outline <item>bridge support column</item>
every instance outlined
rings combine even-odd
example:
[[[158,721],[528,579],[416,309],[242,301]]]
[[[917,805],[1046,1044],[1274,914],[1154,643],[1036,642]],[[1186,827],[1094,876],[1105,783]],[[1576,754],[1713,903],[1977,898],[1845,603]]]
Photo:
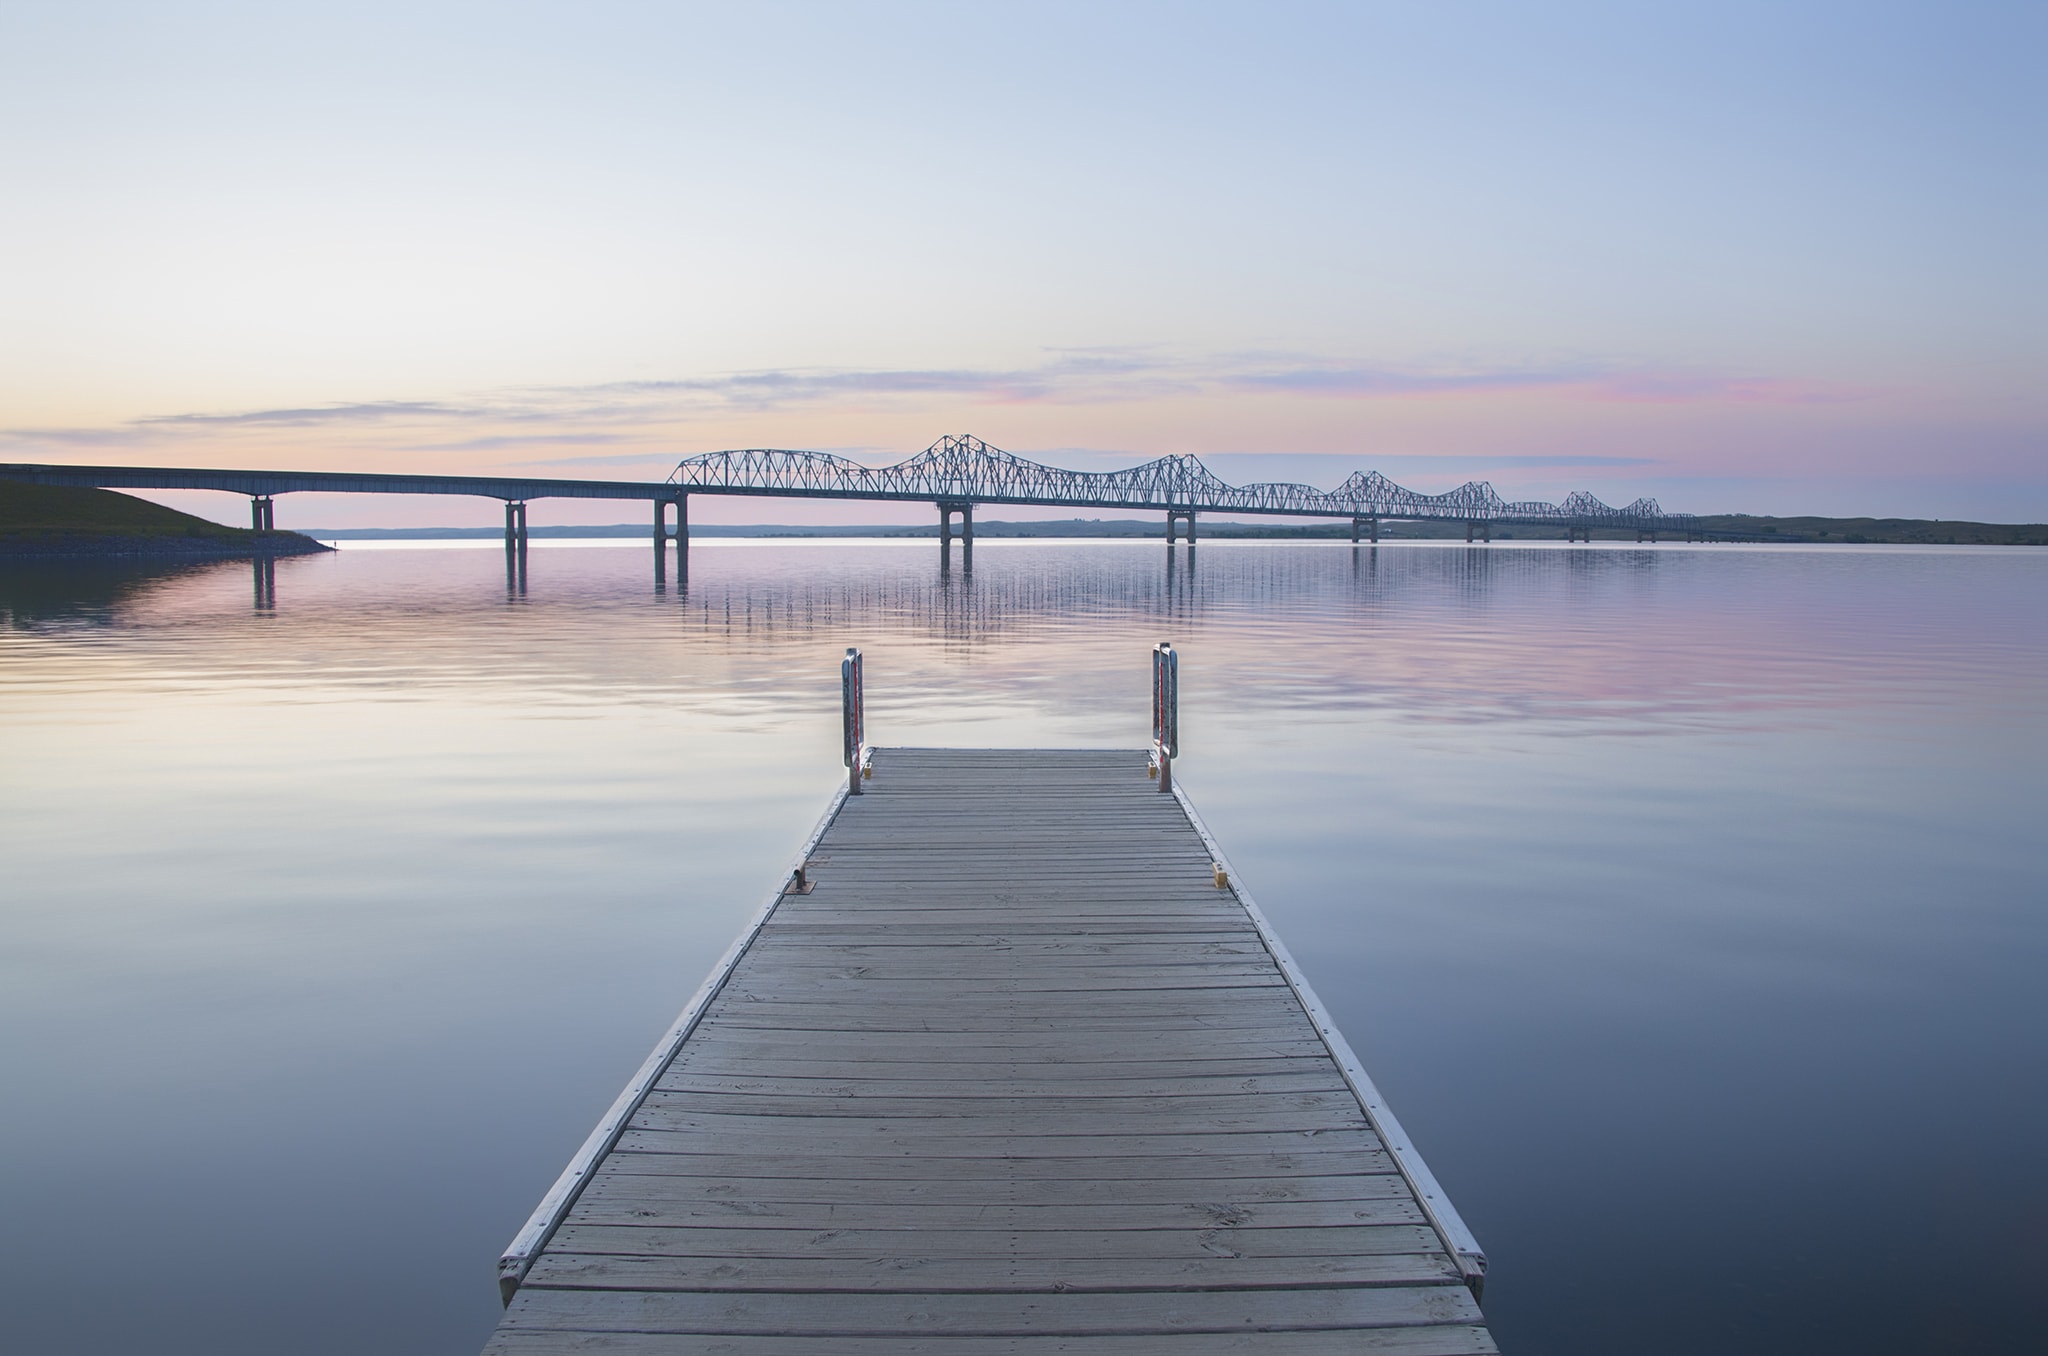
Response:
[[[1185,521],[1187,543],[1192,546],[1196,543],[1196,513],[1192,510],[1183,510],[1167,509],[1167,541],[1170,546],[1177,541],[1180,524]]]
[[[523,550],[527,541],[527,527],[526,504],[522,501],[507,501],[505,512],[505,543],[508,550],[516,547]]]
[[[940,501],[937,505],[940,517],[940,538],[942,550],[948,550],[953,539],[953,516],[957,513],[960,518],[960,536],[964,551],[971,552],[973,537],[972,503],[959,501]]]
[[[677,493],[674,502],[676,524],[675,537],[679,555],[687,553],[689,539],[688,516],[688,493]]]
[[[274,501],[272,496],[252,496],[252,530],[263,532],[274,531]]]
[[[669,535],[667,522],[668,502],[660,499],[653,501],[653,543],[658,556],[665,552]]]
[[[1470,545],[1475,539],[1476,532],[1481,540],[1490,544],[1491,536],[1491,520],[1468,520],[1466,541]]]
[[[1355,545],[1360,542],[1362,531],[1369,531],[1371,543],[1376,545],[1379,540],[1379,519],[1375,517],[1354,516],[1352,521],[1351,542]]]

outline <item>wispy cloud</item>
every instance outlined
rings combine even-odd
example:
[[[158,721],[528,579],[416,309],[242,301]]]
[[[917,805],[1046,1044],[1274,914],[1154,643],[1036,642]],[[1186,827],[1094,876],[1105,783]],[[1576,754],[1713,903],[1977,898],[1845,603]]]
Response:
[[[146,417],[133,422],[139,426],[234,427],[303,427],[340,424],[387,423],[397,420],[430,419],[465,419],[481,417],[486,411],[435,402],[405,401],[383,401],[222,413],[186,413]]]
[[[592,431],[578,429],[535,434],[494,434],[432,442],[406,444],[405,450],[436,452],[508,451],[556,446],[581,447],[627,442],[630,435],[614,432]],[[563,461],[621,459],[615,454],[609,456],[559,459]],[[553,464],[556,458],[545,461],[513,464]]]
[[[587,465],[619,465],[656,464],[671,466],[680,459],[679,454],[672,452],[621,452],[603,454],[554,457],[505,463],[509,467],[522,469]]]
[[[1056,350],[1046,362],[1030,368],[834,369],[756,369],[694,378],[618,383],[578,389],[583,393],[643,398],[663,397],[707,400],[738,409],[767,409],[845,399],[942,396],[990,404],[1077,403],[1147,398],[1201,390],[1206,382],[1184,364],[1137,349]]]
[[[1271,351],[1189,356],[1151,347],[1049,350],[1036,365],[999,368],[778,368],[575,386],[516,388],[441,399],[386,399],[242,410],[167,413],[94,428],[17,428],[0,430],[0,445],[27,450],[129,449],[206,439],[255,439],[292,433],[358,435],[384,449],[403,452],[491,453],[526,448],[644,444],[695,421],[783,411],[960,405],[1060,405],[1257,397],[1350,401],[1456,399],[1538,391],[1560,400],[1600,403],[1808,403],[1856,398],[1861,392],[1780,378],[1655,370],[1586,360],[1505,363],[1375,364],[1305,353]],[[532,461],[523,465],[620,464],[661,459],[627,452]]]
[[[1590,379],[1584,371],[1563,370],[1549,371],[1513,368],[1470,372],[1434,372],[1337,366],[1333,367],[1305,367],[1226,374],[1220,378],[1221,384],[1244,391],[1359,398],[1382,396],[1424,396],[1501,392],[1585,384]]]

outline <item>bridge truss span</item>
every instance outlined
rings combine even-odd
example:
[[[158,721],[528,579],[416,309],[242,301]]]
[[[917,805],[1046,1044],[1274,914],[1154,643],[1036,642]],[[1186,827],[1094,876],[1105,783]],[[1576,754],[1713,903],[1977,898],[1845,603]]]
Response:
[[[1665,513],[1655,499],[1641,498],[1619,509],[1588,493],[1576,491],[1561,503],[1504,500],[1489,482],[1474,481],[1442,494],[1426,495],[1398,485],[1378,472],[1355,473],[1331,492],[1294,482],[1225,483],[1193,455],[1170,455],[1117,471],[1085,472],[1043,465],[991,446],[970,435],[948,435],[914,457],[891,466],[873,467],[829,453],[772,449],[711,452],[683,460],[667,480],[678,492],[1110,509],[1147,509],[1185,515],[1191,512],[1539,525],[1691,533],[1697,520],[1691,515]]]

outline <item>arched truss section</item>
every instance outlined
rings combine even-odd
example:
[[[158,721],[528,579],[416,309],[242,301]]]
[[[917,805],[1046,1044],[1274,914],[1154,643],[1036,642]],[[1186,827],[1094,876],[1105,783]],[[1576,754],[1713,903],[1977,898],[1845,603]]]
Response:
[[[973,436],[946,436],[918,455],[890,467],[871,467],[829,453],[752,449],[709,453],[683,460],[667,480],[680,489],[782,496],[1007,504],[1394,519],[1443,519],[1471,522],[1525,522],[1681,531],[1694,523],[1691,515],[1665,514],[1654,498],[1640,498],[1624,508],[1611,507],[1585,491],[1573,493],[1561,503],[1503,500],[1489,483],[1474,481],[1439,495],[1424,495],[1398,485],[1377,472],[1353,474],[1332,492],[1297,483],[1226,484],[1192,455],[1169,456],[1112,472],[1081,472],[1043,465],[987,445]]]

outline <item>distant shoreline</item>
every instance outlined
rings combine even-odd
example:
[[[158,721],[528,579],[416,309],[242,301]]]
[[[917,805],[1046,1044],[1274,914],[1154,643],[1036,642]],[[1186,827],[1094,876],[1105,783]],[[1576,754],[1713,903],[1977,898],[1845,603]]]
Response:
[[[1713,540],[1796,543],[1972,545],[2048,545],[2048,524],[1996,524],[1941,520],[1703,515],[1697,521]],[[1164,539],[1164,524],[1150,520],[1117,518],[1011,522],[997,519],[975,523],[977,539]],[[692,525],[692,538],[844,538],[937,539],[937,525],[851,525]],[[304,535],[326,541],[487,540],[502,538],[502,528],[464,527],[307,529]],[[1346,522],[1304,524],[1296,526],[1204,522],[1199,529],[1202,539],[1349,539],[1352,527]],[[529,539],[652,539],[651,524],[534,526],[528,532]],[[1381,541],[1463,539],[1463,523],[1389,522],[1381,524]],[[1521,526],[1495,528],[1494,540],[1566,540],[1565,531]],[[1634,530],[1595,531],[1594,540],[1635,541]]]

